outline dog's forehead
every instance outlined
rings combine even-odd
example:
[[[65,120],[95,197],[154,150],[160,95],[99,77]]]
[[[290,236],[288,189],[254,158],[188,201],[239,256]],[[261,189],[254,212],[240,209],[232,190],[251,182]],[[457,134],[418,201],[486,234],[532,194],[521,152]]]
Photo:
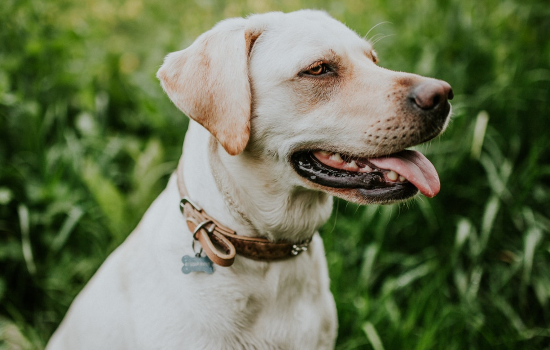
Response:
[[[267,18],[268,23],[267,29],[258,42],[258,50],[254,53],[266,57],[270,57],[279,63],[287,65],[293,70],[312,63],[316,60],[321,59],[330,54],[343,55],[357,54],[359,55],[370,54],[372,47],[370,43],[359,36],[345,25],[321,11],[304,10]]]

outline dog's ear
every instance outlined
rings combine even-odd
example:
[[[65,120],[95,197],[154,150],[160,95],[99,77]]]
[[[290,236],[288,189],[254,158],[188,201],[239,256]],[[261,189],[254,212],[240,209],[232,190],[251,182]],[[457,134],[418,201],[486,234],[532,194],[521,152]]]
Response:
[[[175,105],[187,115],[207,129],[220,143],[229,154],[236,155],[244,151],[250,136],[251,93],[248,72],[248,59],[254,43],[261,33],[258,29],[246,28],[247,19],[233,19],[221,22],[209,31],[203,34],[187,49],[169,54],[157,74],[163,88]]]

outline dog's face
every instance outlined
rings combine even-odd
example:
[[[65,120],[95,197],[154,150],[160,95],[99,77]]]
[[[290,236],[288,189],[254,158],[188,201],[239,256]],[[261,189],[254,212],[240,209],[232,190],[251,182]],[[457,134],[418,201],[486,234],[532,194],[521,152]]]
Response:
[[[223,22],[197,40],[189,49],[170,55],[158,74],[168,95],[184,112],[207,128],[230,154],[239,154],[244,150],[283,169],[295,185],[323,191],[357,203],[386,203],[410,198],[420,191],[431,198],[439,191],[439,180],[433,165],[420,153],[404,149],[434,138],[444,130],[448,122],[452,92],[448,83],[411,74],[389,71],[377,65],[378,58],[371,45],[341,23],[319,11],[300,11],[288,14],[273,13]]]

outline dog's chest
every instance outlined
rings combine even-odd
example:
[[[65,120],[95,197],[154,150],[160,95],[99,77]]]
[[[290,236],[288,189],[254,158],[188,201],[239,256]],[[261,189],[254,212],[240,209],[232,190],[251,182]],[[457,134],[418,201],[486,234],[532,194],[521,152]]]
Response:
[[[146,349],[332,349],[336,336],[336,310],[329,286],[328,274],[322,241],[318,235],[314,236],[309,250],[294,258],[278,262],[262,263],[239,257],[231,268],[216,266],[213,274],[198,272],[183,275],[181,259],[182,255],[193,255],[190,238],[192,234],[181,229],[185,224],[180,212],[166,215],[162,221],[145,222],[142,227],[144,236],[136,239],[134,247],[125,243],[119,256],[127,268],[122,269],[130,280],[132,295],[127,299],[132,315],[128,315],[134,330],[133,334],[139,339],[135,344]],[[162,238],[156,232],[163,232]]]
[[[173,321],[180,324],[185,331],[185,339],[179,339],[185,348],[228,349],[328,349],[333,347],[336,330],[336,317],[333,297],[322,283],[323,279],[315,269],[309,276],[299,276],[301,268],[281,266],[260,276],[249,276],[244,278],[225,271],[216,271],[214,275],[205,275],[191,276],[193,286],[172,309]],[[190,346],[195,343],[198,347]]]
[[[323,256],[305,255],[300,263],[289,261],[267,265],[263,268],[247,266],[238,261],[232,269],[217,267],[212,275],[198,273],[171,277],[170,289],[162,282],[149,286],[159,291],[148,290],[141,305],[142,310],[149,317],[135,317],[138,322],[136,332],[142,340],[137,344],[145,344],[151,339],[165,339],[164,349],[333,349],[336,333],[336,312],[333,298],[329,291]],[[162,295],[161,299],[152,301],[147,295]],[[169,325],[160,328],[154,325]]]

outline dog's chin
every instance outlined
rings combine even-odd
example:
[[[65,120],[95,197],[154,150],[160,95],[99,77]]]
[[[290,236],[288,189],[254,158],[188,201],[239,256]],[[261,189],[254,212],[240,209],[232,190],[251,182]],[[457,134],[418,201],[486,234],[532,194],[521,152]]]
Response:
[[[303,179],[310,188],[323,191],[351,202],[362,204],[387,204],[406,200],[415,196],[419,191],[415,185],[399,176],[395,179],[395,173],[391,175],[389,170],[381,169],[369,162],[362,163],[354,160],[353,166],[347,166],[333,167],[326,164],[318,158],[319,152],[307,151],[298,151],[292,155],[290,161],[295,170]]]

